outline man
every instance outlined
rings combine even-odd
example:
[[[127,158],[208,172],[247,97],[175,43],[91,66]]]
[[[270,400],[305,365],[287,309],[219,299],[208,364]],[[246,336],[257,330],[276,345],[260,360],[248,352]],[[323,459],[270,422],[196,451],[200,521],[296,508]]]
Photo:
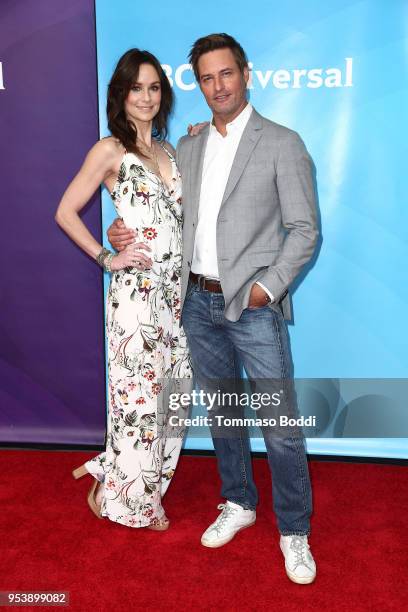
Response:
[[[213,121],[197,135],[182,137],[177,146],[177,160],[183,178],[184,240],[182,279],[182,321],[189,343],[194,371],[200,386],[209,381],[233,379],[238,376],[238,359],[243,365],[250,380],[286,380],[292,376],[292,364],[285,318],[291,318],[289,286],[312,255],[318,238],[316,207],[311,160],[299,136],[294,132],[259,115],[247,101],[248,65],[245,53],[237,41],[227,34],[213,34],[196,40],[190,53],[190,60],[201,90],[213,114]],[[275,436],[272,431],[262,429],[272,475],[274,509],[281,537],[280,544],[288,577],[294,582],[305,584],[314,581],[316,568],[308,543],[312,507],[311,492],[304,442],[300,436]],[[204,532],[201,541],[204,546],[217,547],[225,545],[241,530],[255,524],[258,496],[252,473],[249,440],[245,434],[226,438],[212,435],[222,484],[222,495],[226,500],[216,521]],[[120,245],[111,231],[110,240],[115,247]],[[116,235],[127,237],[122,229]]]

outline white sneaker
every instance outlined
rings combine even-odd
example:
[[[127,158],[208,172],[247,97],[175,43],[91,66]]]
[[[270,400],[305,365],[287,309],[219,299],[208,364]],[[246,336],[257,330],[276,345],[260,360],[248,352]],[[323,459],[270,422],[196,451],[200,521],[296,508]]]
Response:
[[[300,584],[308,584],[314,581],[316,574],[316,565],[310,550],[307,535],[293,535],[285,536],[281,535],[280,540],[280,547],[285,559],[285,567],[288,577],[294,582]]]
[[[235,503],[228,501],[224,504],[218,505],[218,509],[222,510],[216,521],[209,526],[202,536],[201,541],[203,546],[215,548],[220,547],[231,541],[239,531],[254,524],[256,520],[256,512],[253,510],[247,510]]]

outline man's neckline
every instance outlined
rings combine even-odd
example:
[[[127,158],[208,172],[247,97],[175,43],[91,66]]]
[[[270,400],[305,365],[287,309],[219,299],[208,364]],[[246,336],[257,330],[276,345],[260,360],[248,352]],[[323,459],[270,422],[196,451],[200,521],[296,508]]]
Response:
[[[225,125],[226,131],[225,136],[217,129],[214,123],[214,116],[210,123],[210,129],[212,130],[224,138],[229,134],[231,127],[234,129],[240,125],[245,123],[248,121],[249,117],[252,113],[253,107],[249,101],[242,110],[233,120],[229,122]]]

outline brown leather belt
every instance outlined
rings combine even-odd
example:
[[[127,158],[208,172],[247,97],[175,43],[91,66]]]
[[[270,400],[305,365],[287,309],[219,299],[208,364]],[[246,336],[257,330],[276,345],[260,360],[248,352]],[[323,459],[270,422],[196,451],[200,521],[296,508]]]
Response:
[[[201,290],[206,290],[210,292],[217,293],[222,293],[222,289],[220,281],[213,279],[207,278],[207,277],[190,272],[190,279],[193,283],[198,285]]]

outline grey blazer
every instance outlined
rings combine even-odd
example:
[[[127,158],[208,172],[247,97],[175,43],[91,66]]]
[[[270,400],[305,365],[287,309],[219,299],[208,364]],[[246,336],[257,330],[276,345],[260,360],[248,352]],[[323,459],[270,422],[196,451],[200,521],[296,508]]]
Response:
[[[281,307],[286,319],[293,317],[288,288],[303,266],[312,256],[318,237],[316,201],[311,158],[298,134],[261,116],[253,109],[237,150],[227,184],[218,216],[216,234],[218,268],[225,301],[225,317],[231,321],[237,321],[248,304],[251,287],[257,279],[268,288],[276,300],[271,307],[276,308]],[[192,259],[199,204],[203,161],[209,130],[208,126],[195,137],[185,136],[180,139],[177,148],[177,161],[183,180],[183,207],[184,213],[182,283],[181,305],[184,303]]]

